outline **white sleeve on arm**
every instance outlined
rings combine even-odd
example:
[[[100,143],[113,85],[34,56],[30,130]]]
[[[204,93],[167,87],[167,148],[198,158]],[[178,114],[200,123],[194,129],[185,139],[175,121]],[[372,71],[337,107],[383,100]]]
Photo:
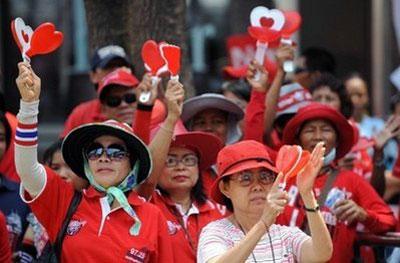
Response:
[[[229,239],[229,234],[227,234],[226,229],[221,228],[221,224],[218,224],[218,222],[213,222],[204,227],[200,235],[197,253],[197,263],[206,263],[210,260],[217,257],[221,256],[232,247],[234,246],[233,241]]]
[[[15,140],[15,161],[16,169],[21,180],[23,186],[31,196],[33,198],[37,196],[44,189],[46,178],[46,172],[43,166],[37,161],[37,129],[39,101],[29,103],[20,101],[20,109],[17,116],[18,120],[18,123]]]

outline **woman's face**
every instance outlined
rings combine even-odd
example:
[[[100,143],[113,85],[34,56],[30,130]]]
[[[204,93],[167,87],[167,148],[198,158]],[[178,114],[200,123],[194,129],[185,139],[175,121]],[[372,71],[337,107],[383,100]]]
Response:
[[[124,180],[131,170],[131,166],[129,156],[128,157],[125,143],[120,139],[114,136],[104,135],[95,139],[92,145],[87,148],[90,149],[85,152],[88,159],[89,166],[92,172],[95,181],[100,185],[105,188],[113,186],[117,186]],[[112,156],[110,156],[103,151],[107,149]],[[88,152],[92,152],[92,154],[88,154]]]
[[[220,138],[222,142],[226,143],[228,128],[228,121],[227,114],[221,110],[215,109],[207,109],[200,112],[193,117],[193,121],[192,130],[195,131],[199,131],[208,132],[213,134]]]
[[[192,151],[188,149],[179,147],[172,147],[169,151],[163,171],[158,183],[160,187],[169,193],[178,191],[190,192],[197,182],[199,178],[198,158],[196,154]]]
[[[221,181],[219,186],[222,193],[232,201],[234,212],[239,212],[251,214],[262,214],[265,204],[267,195],[271,188],[276,177],[274,173],[264,168],[253,168],[236,173],[230,176],[228,182]]]
[[[323,141],[325,145],[326,149],[325,153],[327,154],[336,146],[337,142],[337,135],[336,131],[333,126],[330,122],[322,119],[309,120],[311,121],[306,122],[300,131],[298,139],[300,144],[305,150],[312,151],[319,141]]]
[[[312,94],[312,96],[313,100],[318,102],[332,107],[336,110],[340,112],[341,110],[341,104],[340,99],[338,94],[334,92],[327,86],[321,86],[323,87],[318,87]]]
[[[55,171],[60,177],[68,182],[72,183],[75,189],[77,190],[81,190],[87,186],[88,182],[84,179],[76,175],[65,162],[60,149],[53,154],[51,162],[48,166]]]
[[[367,107],[369,100],[367,85],[366,85],[365,81],[360,78],[356,77],[346,80],[345,84],[346,90],[350,98],[354,108],[354,110],[363,110]]]
[[[4,124],[1,121],[0,124],[0,160],[2,159],[6,150],[7,143],[6,140],[6,132]]]

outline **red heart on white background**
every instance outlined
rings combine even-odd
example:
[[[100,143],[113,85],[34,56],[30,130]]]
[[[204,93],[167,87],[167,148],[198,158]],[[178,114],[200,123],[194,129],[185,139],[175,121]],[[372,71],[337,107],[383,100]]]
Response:
[[[260,6],[256,7],[251,11],[250,18],[251,25],[255,27],[267,27],[273,30],[280,31],[284,25],[285,23],[285,18],[283,12],[277,9],[269,9],[263,6]]]

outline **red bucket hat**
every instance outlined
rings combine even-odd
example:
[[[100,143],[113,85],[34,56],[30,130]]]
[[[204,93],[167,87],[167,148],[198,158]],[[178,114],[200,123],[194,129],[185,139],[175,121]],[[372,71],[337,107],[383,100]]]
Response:
[[[219,182],[225,177],[244,170],[263,167],[274,172],[278,173],[277,169],[273,166],[272,161],[265,146],[257,141],[251,140],[245,140],[225,147],[218,153],[217,160],[217,170],[218,176],[211,189],[211,198],[218,203],[223,204],[223,195],[219,188]]]
[[[173,138],[170,147],[180,147],[189,149],[193,151],[198,155],[199,159],[199,170],[203,171],[210,167],[211,165],[215,164],[218,152],[222,149],[223,145],[222,141],[216,136],[210,133],[197,131],[187,131],[182,122],[183,121],[178,121],[175,126]],[[154,137],[156,132],[160,127],[158,127],[152,131],[152,137]]]
[[[113,85],[118,85],[125,86],[133,88],[135,88],[139,83],[138,79],[131,73],[129,73],[126,69],[118,68],[105,76],[99,83],[99,87],[97,91],[99,97],[101,100],[103,95],[104,97],[104,92],[108,86]]]
[[[310,120],[317,119],[323,119],[328,121],[334,126],[338,136],[338,141],[336,159],[339,159],[344,156],[349,152],[352,147],[354,143],[354,132],[353,128],[347,119],[340,113],[336,110],[329,106],[314,102],[300,109],[296,114],[287,124],[284,129],[283,134],[283,143],[291,145],[296,144],[296,140],[299,134],[300,129],[304,123]]]

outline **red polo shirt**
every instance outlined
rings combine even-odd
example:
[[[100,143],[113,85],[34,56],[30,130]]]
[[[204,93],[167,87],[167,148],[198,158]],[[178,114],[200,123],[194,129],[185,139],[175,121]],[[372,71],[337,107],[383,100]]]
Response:
[[[364,209],[368,215],[367,219],[363,224],[367,230],[376,233],[380,233],[393,230],[396,224],[396,221],[391,210],[379,196],[367,181],[351,171],[343,170],[337,176],[331,187],[338,188],[346,193],[346,198],[352,200]],[[333,256],[329,262],[350,262],[353,257],[353,246],[356,235],[357,222],[347,225],[343,222],[337,220],[336,217],[327,207],[323,206],[321,210],[322,215],[332,236],[333,248]],[[277,224],[292,226],[304,227],[306,216],[304,209],[302,208],[303,204],[296,185],[295,184],[295,179],[291,179],[287,185],[287,189],[289,197],[289,202],[282,213],[277,219]],[[327,181],[327,174],[317,176],[314,186],[314,192],[317,199]]]
[[[128,201],[135,210],[142,223],[139,236],[131,236],[128,231],[135,221],[121,208],[111,211],[103,194],[97,191],[92,186],[83,192],[83,198],[69,224],[62,248],[62,262],[172,262],[171,240],[168,234],[166,221],[160,210],[137,195],[136,191],[131,191],[128,197]],[[43,190],[34,200],[30,199],[29,195],[25,190],[24,197],[30,205],[32,210],[49,234],[50,240],[54,241],[64,219],[73,195],[73,186],[60,178],[54,171],[46,167],[47,181]]]
[[[185,263],[196,262],[196,258],[199,235],[200,235],[202,228],[212,221],[222,218],[225,214],[226,208],[213,202],[208,200],[202,205],[194,203],[191,210],[199,210],[194,213],[189,213],[185,229],[184,225],[184,221],[183,217],[177,208],[174,202],[167,197],[161,195],[160,191],[155,191],[151,198],[151,202],[158,206],[167,219],[168,227],[174,253],[174,262],[183,262]]]

